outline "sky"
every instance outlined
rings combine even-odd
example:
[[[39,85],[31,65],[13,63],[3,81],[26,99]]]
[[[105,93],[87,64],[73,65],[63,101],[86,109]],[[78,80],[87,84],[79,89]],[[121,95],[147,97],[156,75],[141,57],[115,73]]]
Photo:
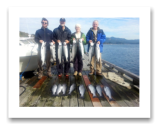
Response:
[[[66,25],[71,31],[73,34],[75,31],[75,24],[81,24],[81,33],[82,31],[85,35],[92,26],[92,22],[95,20],[98,20],[99,24],[99,26],[104,32],[107,38],[108,37],[113,37],[129,39],[130,40],[135,39],[139,39],[139,18],[129,18],[131,17],[125,18],[120,17],[118,18],[65,18],[66,20]],[[43,18],[20,18],[20,22],[19,27],[20,25],[20,31],[29,33],[30,34],[35,34],[36,30],[40,29],[41,27],[41,19]],[[60,18],[51,18],[45,17],[48,19],[49,23],[48,28],[53,31],[53,30],[59,26],[59,22]]]

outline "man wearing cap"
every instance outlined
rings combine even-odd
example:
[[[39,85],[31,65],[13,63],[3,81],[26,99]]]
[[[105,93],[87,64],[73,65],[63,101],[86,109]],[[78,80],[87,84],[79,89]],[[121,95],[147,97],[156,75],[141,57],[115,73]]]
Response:
[[[86,36],[86,40],[88,44],[88,50],[87,50],[89,53],[89,49],[90,45],[92,42],[96,44],[97,43],[99,44],[100,50],[100,61],[96,63],[96,68],[95,72],[96,70],[96,75],[102,75],[101,72],[102,74],[101,68],[102,70],[101,55],[102,51],[103,53],[103,43],[104,43],[106,39],[106,35],[104,34],[103,30],[98,27],[99,24],[97,20],[93,21],[93,27],[91,28],[90,29],[87,34]],[[89,75],[93,75],[94,73],[94,64],[96,59],[94,54],[94,56],[92,57],[90,69],[91,73],[90,71]]]
[[[68,61],[70,61],[70,46],[69,42],[71,38],[71,32],[69,28],[65,26],[65,22],[66,22],[65,18],[60,18],[60,24],[57,29],[56,27],[53,31],[53,38],[56,43],[56,67],[58,72],[58,76],[61,77],[63,73],[63,64],[60,64],[58,58],[58,44],[61,42],[62,43],[66,42],[68,49]],[[67,78],[69,75],[70,62],[66,62],[65,64],[64,62],[64,73]]]
[[[38,44],[38,69],[39,67],[38,79],[41,79],[43,75],[43,70],[41,58],[41,46],[43,42],[46,42],[46,65],[48,73],[48,77],[52,77],[51,70],[50,56],[51,56],[50,50],[49,46],[50,47],[49,43],[53,42],[51,43],[55,44],[55,41],[54,43],[53,38],[52,31],[47,28],[47,27],[49,23],[47,19],[46,18],[42,18],[41,22],[42,26],[41,29],[37,30],[35,34],[35,42],[39,43]]]

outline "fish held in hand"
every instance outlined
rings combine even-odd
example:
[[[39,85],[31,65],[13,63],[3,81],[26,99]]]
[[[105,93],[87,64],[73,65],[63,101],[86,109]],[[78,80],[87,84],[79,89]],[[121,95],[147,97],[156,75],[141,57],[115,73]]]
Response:
[[[52,95],[55,96],[56,96],[57,86],[56,84],[52,86]]]
[[[60,41],[58,44],[58,59],[60,65],[62,62],[62,43]]]
[[[56,52],[55,48],[56,50],[55,43],[54,45],[51,41],[50,46],[51,58],[52,59],[49,61],[54,62],[56,61]]]
[[[98,42],[95,47],[95,50],[96,62],[99,62],[100,60],[100,48]]]
[[[83,61],[84,59],[84,49],[82,39],[79,39],[78,48],[80,56],[81,55]]]
[[[92,43],[94,42],[90,43],[89,53],[88,54],[88,58],[89,64],[86,66],[91,66],[92,57],[94,56],[94,43]]]
[[[68,48],[66,42],[64,42],[63,45],[63,50],[65,61],[66,62],[68,62]]]
[[[41,49],[41,56],[42,66],[46,65],[45,64],[46,54],[46,42],[42,42]]]

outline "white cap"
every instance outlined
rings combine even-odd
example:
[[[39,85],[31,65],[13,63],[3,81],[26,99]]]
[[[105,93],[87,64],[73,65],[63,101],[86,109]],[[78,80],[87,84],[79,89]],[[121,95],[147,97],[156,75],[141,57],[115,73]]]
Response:
[[[81,29],[81,25],[80,24],[76,24],[75,27],[80,27]]]

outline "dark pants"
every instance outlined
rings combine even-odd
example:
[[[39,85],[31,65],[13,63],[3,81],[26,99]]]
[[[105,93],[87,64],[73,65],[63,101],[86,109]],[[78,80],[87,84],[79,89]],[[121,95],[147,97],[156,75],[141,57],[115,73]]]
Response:
[[[69,73],[70,66],[70,47],[71,46],[67,45],[68,49],[68,60],[69,62],[66,62],[65,59],[63,59],[64,63],[64,73]],[[62,64],[59,63],[57,49],[58,51],[58,47],[56,44],[56,66],[58,73],[58,74],[63,73],[63,64],[61,63]]]
[[[77,52],[76,57],[74,59],[74,71],[82,72],[83,65],[82,56],[80,55],[78,51]]]

